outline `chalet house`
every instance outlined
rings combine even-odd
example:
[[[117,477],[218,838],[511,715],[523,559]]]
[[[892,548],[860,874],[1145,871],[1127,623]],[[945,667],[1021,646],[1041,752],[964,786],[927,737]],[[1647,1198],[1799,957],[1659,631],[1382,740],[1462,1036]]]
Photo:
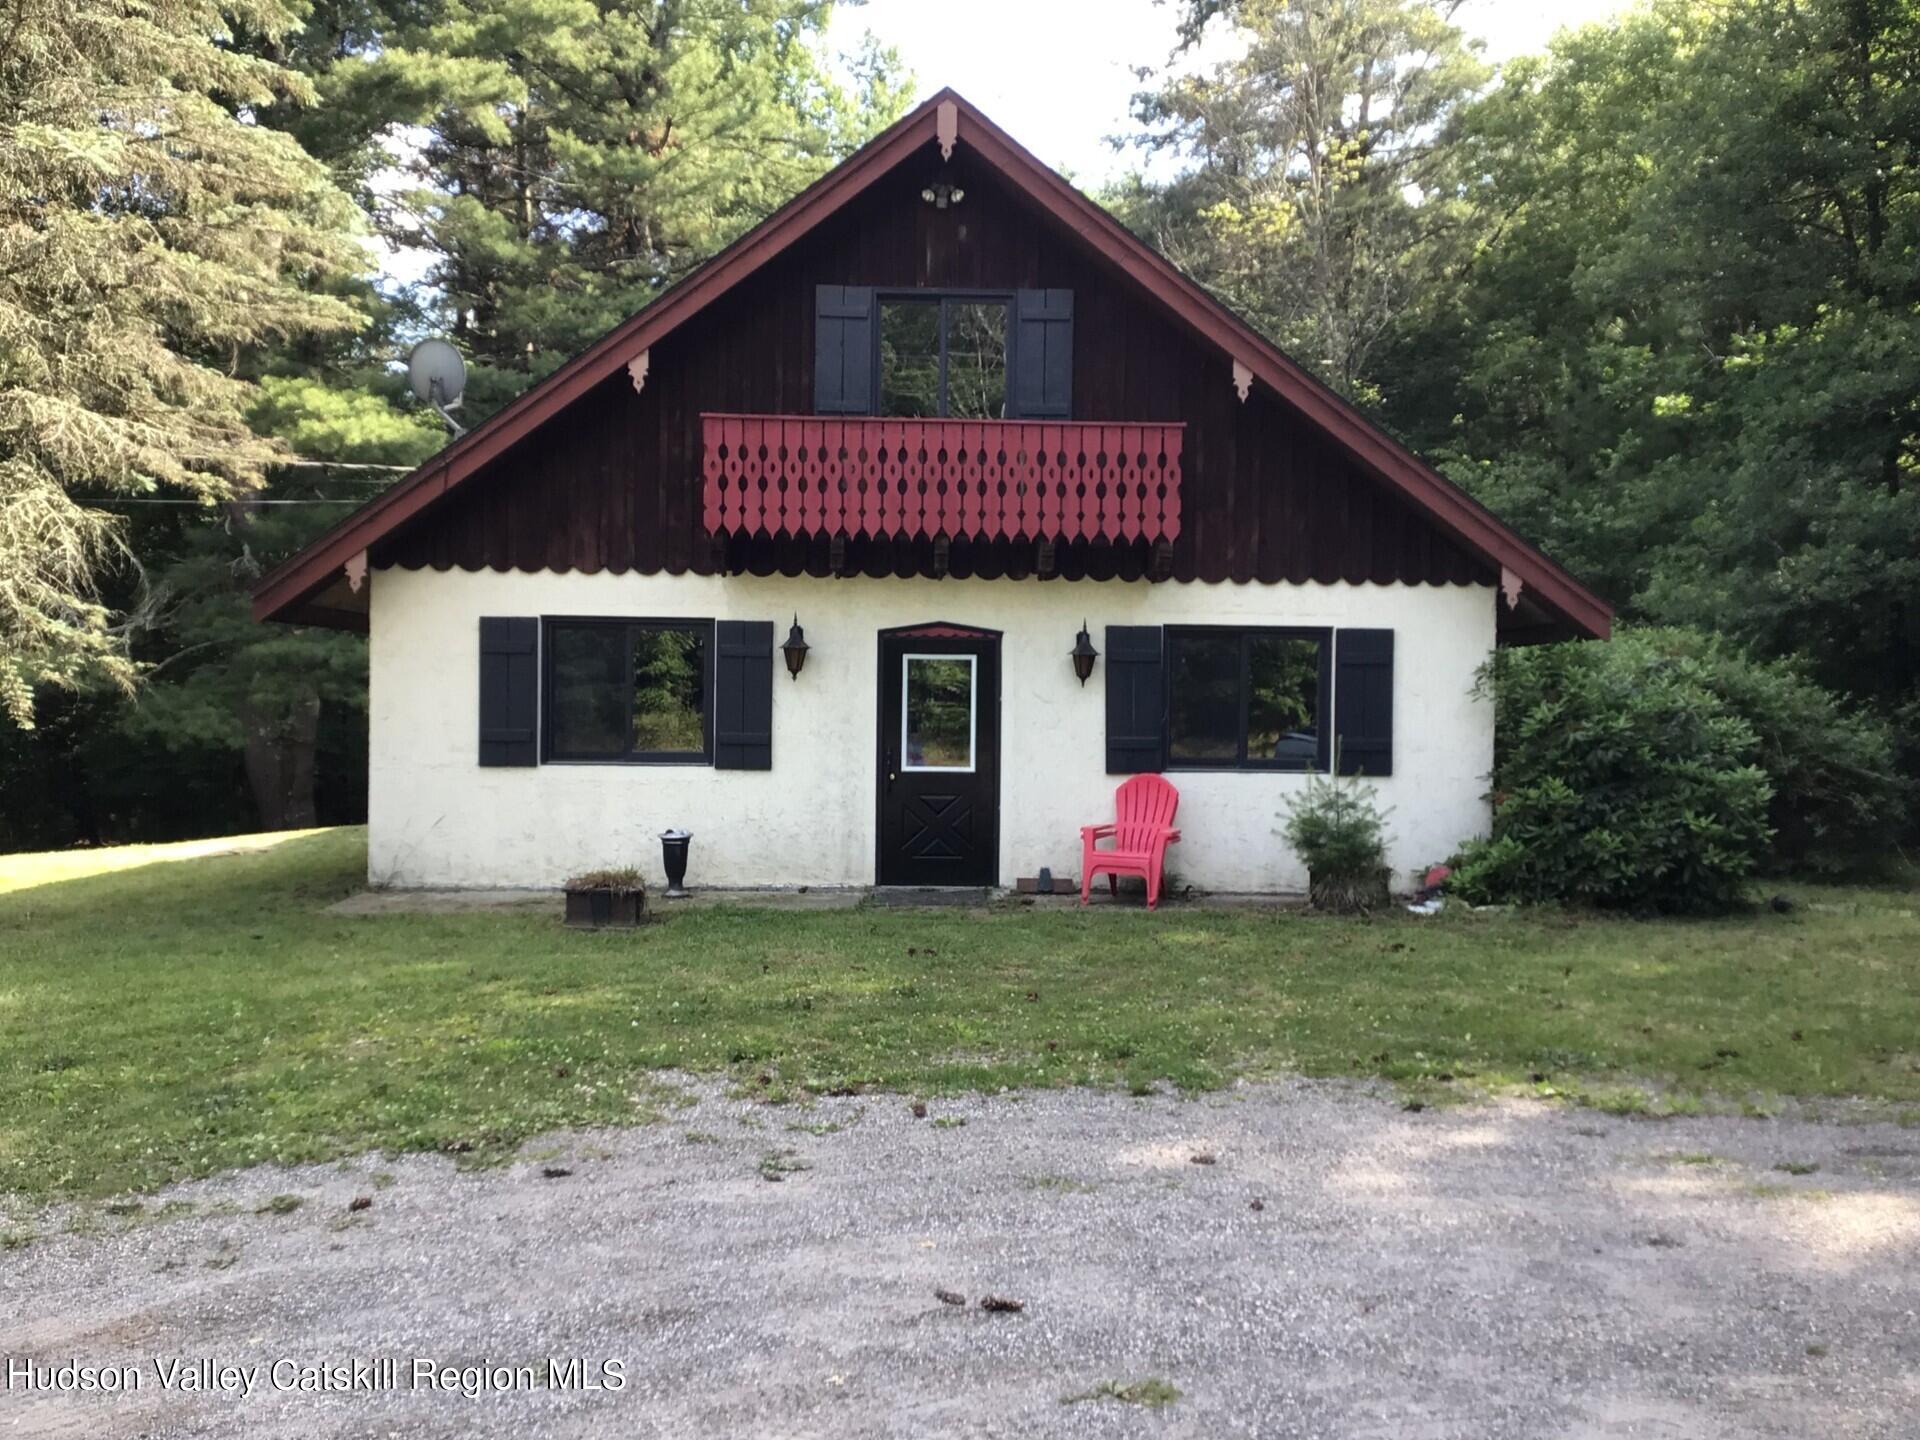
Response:
[[[1212,890],[1297,891],[1305,869],[1275,833],[1284,798],[1317,772],[1365,773],[1393,809],[1391,861],[1402,876],[1486,828],[1494,720],[1473,679],[1497,643],[1609,633],[1609,606],[1322,386],[954,93],[940,92],[730,248],[262,580],[254,604],[258,619],[360,629],[370,634],[370,878],[406,886],[549,886],[587,867],[635,862],[658,875],[660,831],[692,830],[695,885],[1009,884],[1042,868],[1077,874],[1080,825],[1110,818],[1118,776],[1163,771],[1181,791],[1176,873]]]

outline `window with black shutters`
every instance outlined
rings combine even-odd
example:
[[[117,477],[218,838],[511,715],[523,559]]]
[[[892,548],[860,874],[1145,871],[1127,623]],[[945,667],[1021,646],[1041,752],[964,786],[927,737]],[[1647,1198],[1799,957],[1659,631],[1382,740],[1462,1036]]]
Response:
[[[1009,301],[1004,298],[961,296],[882,296],[879,306],[878,413],[885,416],[999,419],[1007,416]]]
[[[708,763],[712,757],[712,621],[548,619],[545,629],[545,741],[548,760],[653,763]]]
[[[1188,628],[1169,628],[1166,633],[1166,671],[1168,702],[1167,763],[1169,768],[1324,771],[1329,758],[1326,698],[1331,692],[1331,637],[1327,630]]]
[[[1072,290],[1026,289],[1003,291],[878,290],[860,286],[819,285],[815,292],[814,413],[981,420],[1071,418],[1074,341]]]

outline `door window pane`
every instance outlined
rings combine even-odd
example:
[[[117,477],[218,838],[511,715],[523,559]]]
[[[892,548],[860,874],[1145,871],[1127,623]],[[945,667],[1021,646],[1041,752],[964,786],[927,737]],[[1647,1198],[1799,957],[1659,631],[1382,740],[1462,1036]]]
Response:
[[[1319,704],[1320,645],[1311,638],[1255,634],[1248,637],[1247,759],[1300,769],[1315,769],[1319,752],[1317,726]]]
[[[937,301],[884,302],[880,308],[881,382],[880,413],[885,416],[911,417],[934,416],[940,414],[940,306]]]
[[[906,656],[903,662],[903,766],[907,769],[972,769],[974,733],[974,657]]]
[[[1182,634],[1169,637],[1170,759],[1187,762],[1235,762],[1240,756],[1240,636],[1236,634]]]
[[[704,631],[642,628],[634,632],[632,723],[632,747],[636,752],[697,753],[704,751],[704,721],[706,636]]]
[[[552,754],[575,756],[617,756],[627,749],[627,709],[631,687],[626,671],[626,636],[623,626],[554,626],[550,629],[550,687],[548,724]]]
[[[950,301],[947,305],[947,416],[968,419],[1001,419],[1006,413],[1007,306],[1001,302]]]

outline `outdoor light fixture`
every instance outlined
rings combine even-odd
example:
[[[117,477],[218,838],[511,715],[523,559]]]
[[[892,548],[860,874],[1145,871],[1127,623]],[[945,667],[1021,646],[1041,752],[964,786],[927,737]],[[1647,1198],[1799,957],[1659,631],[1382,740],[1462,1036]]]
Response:
[[[796,612],[787,640],[781,647],[790,676],[796,680],[804,665],[807,654],[810,648],[805,638],[803,630],[798,621]]]
[[[1071,655],[1074,671],[1083,687],[1091,675],[1098,653],[1092,644],[1086,624],[1083,618],[1083,625],[1078,634]]]
[[[942,210],[961,203],[964,199],[965,193],[963,188],[943,182],[938,182],[924,187],[921,193],[922,200]]]

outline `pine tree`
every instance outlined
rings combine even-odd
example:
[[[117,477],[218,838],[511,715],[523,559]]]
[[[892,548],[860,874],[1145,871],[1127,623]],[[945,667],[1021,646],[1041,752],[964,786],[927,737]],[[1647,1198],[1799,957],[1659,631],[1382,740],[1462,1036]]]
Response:
[[[17,724],[30,725],[36,684],[74,686],[99,676],[128,687],[135,676],[123,625],[102,598],[103,575],[133,563],[122,522],[106,507],[117,498],[172,493],[213,504],[247,494],[285,448],[254,433],[245,416],[255,389],[239,373],[251,351],[306,335],[352,332],[362,314],[321,282],[364,263],[350,202],[289,136],[253,122],[261,109],[310,97],[305,79],[233,44],[238,34],[282,34],[296,17],[290,0],[0,0],[0,706]]]
[[[337,22],[321,32],[319,78],[332,112],[376,148],[397,121],[414,127],[399,146],[398,167],[411,183],[370,194],[384,238],[430,257],[424,280],[444,324],[471,361],[468,413],[481,416],[560,364],[742,233],[901,112],[907,99],[891,55],[871,48],[853,64],[851,86],[835,77],[820,43],[832,8],[825,0],[440,0],[433,4],[389,3],[368,32]]]
[[[1453,109],[1492,74],[1450,19],[1460,0],[1189,0],[1183,36],[1194,45],[1209,23],[1234,25],[1241,43],[1236,57],[1199,74],[1174,76],[1136,102],[1149,149],[1174,150],[1198,163],[1164,191],[1140,188],[1116,198],[1127,219],[1332,386],[1348,395],[1367,397],[1371,358],[1406,309],[1419,300],[1456,218],[1454,208],[1432,193],[1442,126]]]

